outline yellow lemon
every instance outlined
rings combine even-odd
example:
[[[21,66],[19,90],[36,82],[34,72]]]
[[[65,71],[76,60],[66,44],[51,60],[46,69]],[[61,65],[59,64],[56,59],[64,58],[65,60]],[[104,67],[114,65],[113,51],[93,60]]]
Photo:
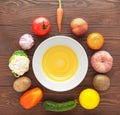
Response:
[[[80,93],[79,98],[79,102],[83,108],[88,109],[93,109],[97,107],[99,105],[100,99],[99,93],[95,90],[90,88],[88,88],[84,90]]]

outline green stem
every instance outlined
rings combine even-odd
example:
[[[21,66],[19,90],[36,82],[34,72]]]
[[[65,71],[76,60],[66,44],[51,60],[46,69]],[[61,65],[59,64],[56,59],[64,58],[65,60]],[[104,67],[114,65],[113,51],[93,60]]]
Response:
[[[59,4],[59,8],[63,7],[62,6],[62,1],[60,0],[58,0]]]
[[[43,20],[43,29],[46,30],[48,26],[48,25],[45,24]]]

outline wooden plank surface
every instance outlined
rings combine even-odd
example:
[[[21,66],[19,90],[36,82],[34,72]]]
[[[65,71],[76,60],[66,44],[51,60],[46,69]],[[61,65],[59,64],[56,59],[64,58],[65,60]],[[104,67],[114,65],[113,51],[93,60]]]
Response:
[[[86,43],[86,39],[89,33],[94,32],[98,32],[102,33],[105,39],[105,43],[101,50],[105,50],[110,52],[114,59],[113,67],[111,71],[107,74],[111,80],[111,86],[107,91],[103,92],[99,92],[101,97],[101,101],[99,106],[95,109],[90,111],[84,109],[78,104],[74,110],[57,114],[66,115],[66,114],[73,115],[107,115],[105,114],[114,115],[120,115],[120,0],[63,0],[64,15],[62,28],[62,32],[58,33],[57,29],[56,18],[56,10],[58,6],[57,0],[49,0],[51,1],[45,0],[0,0],[0,115],[34,115],[32,114],[39,115],[57,115],[55,113],[46,111],[42,108],[40,103],[35,107],[30,110],[26,110],[21,107],[19,103],[19,98],[24,93],[18,93],[13,90],[13,83],[15,79],[11,73],[8,67],[8,60],[13,51],[20,48],[18,44],[19,37],[25,33],[31,33],[35,39],[35,45],[32,49],[27,52],[31,61],[35,50],[40,43],[49,37],[56,35],[64,35],[69,36],[73,38],[83,45],[85,49],[90,62],[91,55],[95,52],[88,48]],[[78,98],[80,92],[84,89],[88,87],[93,88],[92,81],[93,78],[96,73],[93,69],[89,62],[89,68],[86,76],[82,83],[71,91],[59,93],[57,92],[51,91],[43,87],[36,79],[33,73],[32,66],[30,64],[30,69],[25,75],[29,76],[32,81],[31,89],[36,86],[40,87],[44,92],[44,96],[43,100],[52,99],[58,101],[64,101],[70,99],[74,99]],[[43,37],[39,37],[34,34],[31,28],[31,24],[33,19],[39,16],[45,16],[50,19],[52,26],[51,32],[47,35]],[[89,25],[89,29],[85,36],[81,37],[77,37],[72,34],[70,28],[70,23],[72,19],[77,17],[82,17],[87,21]]]

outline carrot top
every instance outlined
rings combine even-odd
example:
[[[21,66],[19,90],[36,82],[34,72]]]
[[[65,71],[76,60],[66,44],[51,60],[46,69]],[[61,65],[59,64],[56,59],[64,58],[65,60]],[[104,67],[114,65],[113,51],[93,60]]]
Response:
[[[60,0],[58,0],[59,4],[59,8],[62,8],[62,1]]]

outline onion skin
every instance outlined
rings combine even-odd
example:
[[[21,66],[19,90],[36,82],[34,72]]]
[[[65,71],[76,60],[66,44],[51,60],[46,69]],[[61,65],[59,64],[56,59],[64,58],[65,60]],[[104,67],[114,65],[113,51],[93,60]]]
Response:
[[[98,51],[92,55],[91,60],[91,64],[95,71],[97,71],[99,73],[105,73],[109,72],[112,68],[113,64],[113,58],[109,52],[105,51],[101,51],[103,50],[99,51]]]
[[[33,39],[32,35],[28,34],[25,34],[21,36],[19,40],[19,44],[22,49],[24,50],[28,50],[32,48],[34,44],[34,37]]]

